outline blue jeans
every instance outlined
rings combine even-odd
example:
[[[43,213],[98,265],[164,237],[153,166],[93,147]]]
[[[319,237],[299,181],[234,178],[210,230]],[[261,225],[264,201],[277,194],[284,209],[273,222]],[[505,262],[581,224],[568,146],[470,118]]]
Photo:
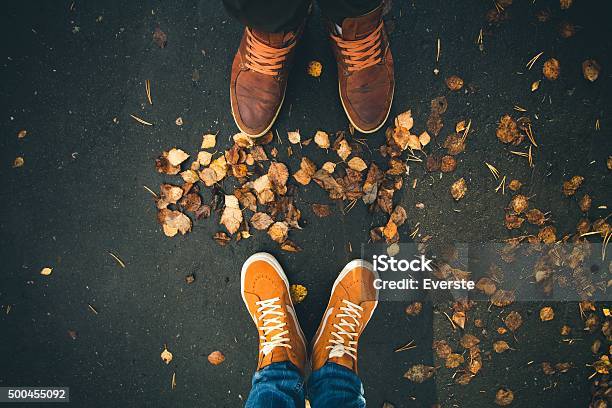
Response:
[[[294,365],[289,362],[274,363],[255,373],[252,382],[252,388],[246,403],[246,408],[304,408],[307,393],[312,408],[332,407],[337,408],[362,408],[366,406],[363,387],[359,378],[354,372],[343,366],[328,361],[323,367],[311,373],[306,389],[300,373]]]

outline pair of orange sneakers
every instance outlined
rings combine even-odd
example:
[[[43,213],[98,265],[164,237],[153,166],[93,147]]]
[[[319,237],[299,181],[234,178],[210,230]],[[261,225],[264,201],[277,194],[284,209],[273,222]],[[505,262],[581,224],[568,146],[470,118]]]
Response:
[[[304,376],[308,361],[308,353],[304,334],[299,324],[290,295],[288,279],[278,261],[270,254],[261,252],[253,255],[244,263],[241,273],[241,290],[243,299],[252,318],[259,332],[259,357],[257,371],[273,363],[290,361]],[[357,354],[359,338],[370,319],[378,303],[378,292],[373,285],[378,276],[370,263],[358,259],[348,263],[340,273],[333,286],[330,299],[313,341],[310,355],[312,371],[318,370],[329,361],[343,366],[357,373]]]

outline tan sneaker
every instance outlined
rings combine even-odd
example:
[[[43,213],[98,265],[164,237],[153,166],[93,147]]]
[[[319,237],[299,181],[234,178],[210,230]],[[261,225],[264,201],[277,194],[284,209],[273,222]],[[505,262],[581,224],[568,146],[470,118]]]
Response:
[[[379,277],[369,262],[359,259],[348,263],[340,273],[333,286],[330,299],[314,340],[312,348],[312,371],[319,369],[328,361],[342,365],[357,373],[357,354],[359,337],[370,319],[378,303],[378,291],[374,286],[374,280]]]
[[[241,270],[241,291],[244,302],[259,332],[259,357],[257,371],[275,362],[291,361],[303,374],[306,364],[306,354],[305,337],[297,319],[290,295],[288,279],[278,261],[270,254],[261,252],[253,255],[246,260]]]

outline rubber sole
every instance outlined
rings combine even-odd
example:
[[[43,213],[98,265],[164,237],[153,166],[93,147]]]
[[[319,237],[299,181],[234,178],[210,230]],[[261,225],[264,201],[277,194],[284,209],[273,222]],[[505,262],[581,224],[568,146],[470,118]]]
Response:
[[[290,293],[290,287],[289,282],[281,266],[274,256],[268,253],[260,252],[252,255],[246,260],[241,269],[241,295],[248,311],[248,305],[244,293],[244,283],[246,271],[251,264],[256,261],[264,261],[272,265],[275,270],[282,279],[285,284],[288,293]],[[298,329],[298,333],[303,343],[305,351],[307,349],[305,336],[295,314],[295,308],[290,297],[289,296],[291,308],[293,312],[291,314]]]
[[[275,122],[279,114],[281,109],[284,102],[286,91],[286,86],[282,97],[281,102],[271,122],[267,128],[259,134],[253,135],[243,129],[240,125],[235,115],[233,101],[231,95],[231,87],[230,90],[230,103],[232,116],[234,120],[236,125],[241,132],[246,134],[252,138],[258,138],[264,136],[271,129]]]
[[[342,93],[340,87],[340,83],[338,80],[338,89],[341,102],[343,108],[348,119],[352,126],[360,132],[366,134],[370,134],[375,132],[382,128],[386,122],[389,116],[391,109],[393,101],[394,95],[394,88],[393,86],[391,97],[391,102],[388,110],[386,114],[384,119],[379,126],[374,129],[366,131],[360,128],[354,122],[349,114],[344,101],[342,97]]]

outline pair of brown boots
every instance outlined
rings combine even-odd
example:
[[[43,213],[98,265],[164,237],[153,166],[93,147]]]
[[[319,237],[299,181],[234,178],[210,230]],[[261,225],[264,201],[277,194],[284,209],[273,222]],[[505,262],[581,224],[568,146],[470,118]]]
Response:
[[[333,50],[337,63],[340,100],[351,124],[361,133],[372,133],[381,128],[389,115],[394,91],[394,78],[393,61],[382,17],[382,5],[368,14],[358,17],[345,19],[340,27],[328,21],[328,28]],[[232,65],[230,91],[232,114],[239,129],[251,137],[261,137],[270,130],[281,108],[284,98],[289,73],[297,44],[303,32],[305,21],[297,30],[289,32],[268,33],[246,28]]]
[[[289,282],[282,268],[276,259],[270,254],[261,252],[253,255],[244,263],[241,273],[241,291],[244,302],[259,332],[259,355],[257,371],[274,363],[289,361],[304,375],[309,360],[305,337],[299,324],[291,298]],[[313,340],[310,354],[312,371],[318,370],[329,361],[343,366],[357,373],[357,354],[359,339],[371,317],[378,303],[378,292],[374,284],[378,276],[369,262],[358,259],[348,263],[339,274],[332,288],[331,296],[321,322]]]

